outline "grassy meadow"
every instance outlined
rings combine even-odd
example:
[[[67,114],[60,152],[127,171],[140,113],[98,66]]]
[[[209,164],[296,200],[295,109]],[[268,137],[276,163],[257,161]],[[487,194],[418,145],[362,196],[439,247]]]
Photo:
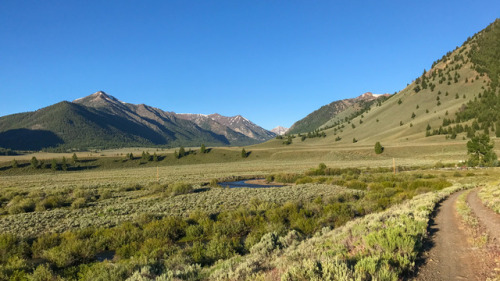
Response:
[[[376,155],[372,145],[358,145],[354,147],[298,144],[287,146],[272,141],[261,145],[245,147],[249,157],[241,157],[241,148],[211,148],[208,153],[201,153],[198,148],[186,148],[187,155],[178,159],[174,155],[176,150],[137,148],[76,153],[76,161],[68,154],[40,153],[1,157],[0,162],[0,238],[1,252],[0,279],[33,280],[63,279],[68,280],[232,280],[293,280],[337,278],[395,280],[411,273],[421,249],[428,217],[436,201],[454,190],[481,184],[491,186],[500,171],[488,169],[462,171],[454,167],[466,157],[464,145],[459,142],[444,146],[433,143],[386,146],[383,154]],[[285,184],[275,188],[221,188],[217,182],[260,178]],[[384,230],[384,226],[392,220],[406,224],[404,228]],[[34,156],[42,163],[37,170],[31,167],[30,160]],[[420,215],[403,218],[417,209]],[[392,172],[393,158],[397,167],[397,175]],[[62,157],[66,158],[66,172],[62,168]],[[142,157],[143,151],[149,153],[149,158]],[[12,167],[15,158],[18,167]],[[154,153],[157,161],[151,160]]]

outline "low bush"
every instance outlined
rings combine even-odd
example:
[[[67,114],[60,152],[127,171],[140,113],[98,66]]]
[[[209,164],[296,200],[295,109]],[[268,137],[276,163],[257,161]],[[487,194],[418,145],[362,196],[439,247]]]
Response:
[[[295,182],[295,184],[301,184],[312,183],[313,181],[314,180],[310,177],[300,177],[302,178],[298,178]]]
[[[294,183],[301,177],[302,177],[301,175],[293,173],[281,173],[283,174],[279,174],[275,175],[275,182],[286,183]]]
[[[84,198],[78,198],[74,200],[71,205],[71,208],[76,209],[84,208],[86,205],[86,199]]]
[[[177,182],[169,186],[168,189],[167,189],[171,195],[177,195],[190,193],[194,190],[193,189],[192,185],[182,182]]]

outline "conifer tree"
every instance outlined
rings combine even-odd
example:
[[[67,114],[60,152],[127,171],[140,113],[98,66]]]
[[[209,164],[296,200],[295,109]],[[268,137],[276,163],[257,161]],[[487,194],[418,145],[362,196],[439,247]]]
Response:
[[[183,146],[181,146],[179,150],[178,157],[179,158],[180,158],[186,155],[186,154],[185,150]]]
[[[381,142],[376,142],[375,147],[374,146],[375,152],[376,154],[380,154],[382,153],[384,148],[382,146],[380,143]]]
[[[62,161],[61,167],[63,171],[67,171],[67,162],[65,156],[64,158],[63,156]]]
[[[52,159],[51,164],[51,169],[54,171],[56,171],[58,167],[57,168],[57,163],[56,159]]]
[[[482,135],[472,137],[470,141],[467,142],[467,151],[469,155],[468,164],[470,166],[497,166],[497,155],[493,152],[494,143],[490,141],[489,135],[485,134],[480,134]]]
[[[35,156],[33,156],[30,162],[31,166],[33,169],[37,169],[39,166],[39,162]]]

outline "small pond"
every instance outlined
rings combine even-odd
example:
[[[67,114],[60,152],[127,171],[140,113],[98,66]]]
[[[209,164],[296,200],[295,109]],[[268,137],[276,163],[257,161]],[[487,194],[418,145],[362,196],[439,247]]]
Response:
[[[225,188],[264,188],[277,187],[281,187],[284,185],[274,184],[265,184],[263,180],[240,180],[242,181],[223,182],[217,183],[221,186]]]

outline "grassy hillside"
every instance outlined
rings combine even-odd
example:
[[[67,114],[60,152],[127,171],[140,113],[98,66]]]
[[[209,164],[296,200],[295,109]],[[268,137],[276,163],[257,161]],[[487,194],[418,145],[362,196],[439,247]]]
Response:
[[[375,100],[382,100],[387,97],[379,97],[375,96],[370,93],[366,93],[356,98],[336,101],[324,106],[308,115],[304,118],[298,121],[292,125],[288,132],[289,134],[306,133],[311,132],[321,127],[332,126],[338,122],[342,122],[345,120],[351,119],[362,111],[368,108],[375,103]]]
[[[334,128],[323,129],[327,137],[306,139],[294,138],[291,146],[345,145],[354,146],[373,144],[378,141],[392,145],[411,143],[465,143],[473,135],[485,132],[494,138],[500,126],[500,101],[497,84],[498,78],[498,61],[500,30],[498,19],[487,28],[466,41],[464,45],[445,55],[440,59],[433,63],[432,68],[413,81],[404,89],[383,102],[373,104],[362,114],[352,119],[338,124],[340,118],[334,118],[325,124],[336,124]],[[275,145],[280,146],[280,141],[272,141]]]

